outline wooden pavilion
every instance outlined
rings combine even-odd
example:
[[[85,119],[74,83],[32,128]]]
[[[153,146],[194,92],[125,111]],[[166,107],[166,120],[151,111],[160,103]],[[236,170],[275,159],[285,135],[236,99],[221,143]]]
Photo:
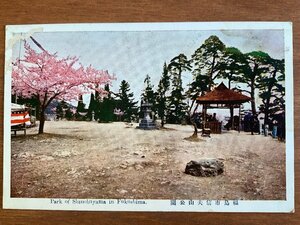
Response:
[[[236,91],[229,89],[225,86],[223,82],[213,90],[209,92],[202,96],[199,96],[196,100],[197,104],[202,104],[203,106],[202,114],[203,128],[210,128],[216,132],[212,133],[221,133],[221,128],[217,129],[218,131],[217,132],[215,128],[216,124],[207,122],[206,113],[208,108],[229,108],[233,115],[233,109],[235,108],[239,108],[239,120],[238,129],[240,132],[241,122],[241,104],[243,103],[251,100],[251,98],[240,93]],[[231,122],[232,128],[234,128],[234,120],[232,115]]]

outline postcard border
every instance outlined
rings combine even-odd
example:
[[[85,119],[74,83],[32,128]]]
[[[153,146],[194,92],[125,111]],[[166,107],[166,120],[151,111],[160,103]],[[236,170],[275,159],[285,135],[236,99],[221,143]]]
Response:
[[[14,41],[12,33],[29,33],[36,32],[83,31],[148,31],[183,30],[201,30],[240,29],[283,29],[285,42],[285,56],[286,86],[291,88],[286,88],[286,187],[286,201],[269,200],[263,201],[239,201],[238,207],[233,205],[205,205],[204,207],[194,206],[171,207],[170,200],[145,200],[147,204],[142,206],[138,204],[93,205],[85,204],[78,205],[74,204],[50,204],[51,199],[15,198],[10,198],[11,186],[11,177],[10,179],[11,165],[10,132],[3,132],[4,153],[3,162],[3,208],[8,209],[24,209],[47,210],[69,210],[92,211],[159,211],[204,212],[272,212],[276,213],[289,212],[294,212],[294,106],[293,77],[292,22],[183,22],[179,23],[114,23],[92,24],[50,24],[28,25],[6,25],[5,61],[4,92],[4,131],[10,130],[10,113],[11,91],[11,75],[12,65],[9,63],[12,56],[12,51],[11,47]],[[64,201],[69,199],[61,199]]]

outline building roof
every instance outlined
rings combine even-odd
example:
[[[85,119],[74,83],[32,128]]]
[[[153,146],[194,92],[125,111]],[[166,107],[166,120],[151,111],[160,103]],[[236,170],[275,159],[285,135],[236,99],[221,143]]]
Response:
[[[196,100],[197,100],[197,103],[204,104],[238,104],[246,102],[251,100],[251,98],[236,91],[229,89],[225,86],[223,82],[213,90],[207,93],[203,96],[199,96]]]

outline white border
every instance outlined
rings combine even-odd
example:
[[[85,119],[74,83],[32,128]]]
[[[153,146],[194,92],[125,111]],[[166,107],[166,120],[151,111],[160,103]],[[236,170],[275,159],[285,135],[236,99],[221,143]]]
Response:
[[[70,24],[26,25],[16,25],[6,26],[5,64],[4,91],[4,133],[3,192],[3,208],[12,209],[60,210],[102,211],[178,211],[201,212],[294,212],[294,140],[293,79],[292,22],[202,22],[184,22],[182,23],[114,23],[92,24]],[[204,204],[202,205],[194,204],[196,205],[183,206],[178,204],[175,206],[170,205],[170,200],[145,200],[146,205],[132,204],[116,204],[112,205],[108,204],[103,205],[79,204],[50,204],[50,199],[26,198],[10,198],[10,187],[11,179],[10,175],[11,167],[10,131],[10,113],[11,91],[11,75],[12,65],[9,63],[12,56],[12,46],[14,41],[12,38],[12,33],[53,32],[80,31],[137,31],[196,30],[223,30],[226,29],[236,30],[241,29],[283,29],[285,42],[286,106],[286,200],[250,201],[240,200],[238,206],[232,204],[225,206],[223,200],[220,205],[215,205],[214,200],[210,206],[205,204],[206,200],[202,200]],[[60,199],[65,203],[69,199]]]

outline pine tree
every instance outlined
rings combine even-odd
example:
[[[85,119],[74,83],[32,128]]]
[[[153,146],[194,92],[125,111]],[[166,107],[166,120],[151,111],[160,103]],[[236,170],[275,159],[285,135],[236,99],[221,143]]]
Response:
[[[197,119],[196,112],[199,104],[195,105],[196,100],[199,95],[203,95],[208,89],[209,77],[205,75],[197,75],[199,76],[194,76],[193,80],[189,85],[188,84],[189,88],[186,94],[187,94],[187,97],[192,100],[192,102],[188,110],[189,122],[193,125],[194,129],[193,137],[197,137],[198,133],[196,121]]]
[[[169,91],[170,83],[170,79],[167,65],[168,64],[164,63],[162,76],[159,82],[157,92],[157,97],[156,97],[158,116],[160,117],[161,121],[161,127],[164,127],[165,121],[166,112],[167,106],[167,96],[166,96],[168,89]]]
[[[220,71],[220,77],[227,79],[228,83],[228,88],[231,89],[231,84],[232,82],[236,82],[239,78],[239,77],[243,76],[244,71],[243,68],[246,63],[246,59],[243,53],[238,49],[234,47],[228,47],[224,49],[224,54],[223,58],[220,63],[219,67]]]
[[[228,47],[224,49],[224,54],[219,66],[220,71],[219,73],[220,77],[226,79],[228,82],[228,88],[231,89],[231,84],[232,82],[236,82],[243,76],[245,71],[243,69],[247,63],[245,55],[238,49],[234,47]],[[230,108],[230,121],[233,121],[234,111],[234,109],[232,105]]]
[[[96,103],[96,101],[93,93],[91,93],[90,101],[88,109],[88,112],[86,116],[89,120],[93,120],[92,119],[94,113],[94,119],[95,119]]]
[[[86,119],[85,115],[82,115],[86,113],[85,104],[83,102],[83,98],[81,94],[79,97],[76,113],[76,115],[75,115],[77,120],[84,120]]]
[[[284,105],[284,98],[281,98],[281,96],[284,96],[284,91],[283,83],[285,78],[284,73],[284,60],[280,60],[269,58],[269,68],[268,72],[259,77],[257,81],[259,90],[259,96],[262,100],[262,104],[261,108],[265,115],[264,118],[264,124],[270,124],[269,117],[276,113],[277,111],[281,111]]]
[[[171,95],[169,99],[169,110],[167,118],[168,123],[181,123],[185,117],[187,109],[187,104],[183,101],[185,100],[185,96],[183,92],[184,90],[182,86],[182,72],[191,70],[190,62],[184,54],[180,54],[172,59],[169,64],[168,69],[170,71],[172,78],[172,86]]]
[[[196,116],[196,112],[198,105],[195,106],[196,99],[199,95],[203,95],[213,87],[215,79],[217,79],[220,75],[221,67],[221,63],[223,59],[225,46],[221,40],[216,36],[210,36],[194,53],[191,58],[191,62],[193,65],[193,72],[192,70],[193,77],[193,81],[188,85],[189,89],[187,92],[188,98],[193,100],[191,104],[188,111],[190,121],[194,127],[194,131],[193,136],[197,138],[198,130],[197,132]]]
[[[102,122],[110,122],[114,120],[114,116],[113,112],[115,107],[115,102],[113,98],[111,96],[110,90],[108,84],[104,86],[106,87],[104,88],[107,93],[107,96],[105,96],[100,104],[100,108],[99,121]]]
[[[264,74],[268,72],[270,65],[269,66],[270,57],[267,53],[259,51],[255,51],[245,54],[246,60],[246,64],[243,65],[243,76],[239,77],[237,77],[237,81],[243,83],[247,84],[248,88],[250,88],[250,90],[241,90],[243,91],[249,94],[250,94],[251,99],[251,103],[252,115],[256,114],[256,107],[255,98],[256,94],[255,93],[259,86],[259,81],[260,77]]]
[[[128,121],[129,122],[133,120],[136,115],[137,117],[137,112],[138,110],[136,105],[138,101],[134,101],[133,92],[130,92],[130,87],[129,83],[124,80],[121,83],[118,96],[117,107],[122,111],[124,112],[123,119],[124,121]]]
[[[101,120],[100,119],[100,108],[101,98],[100,94],[96,89],[94,97],[94,108],[95,112],[94,119],[97,121]],[[97,89],[99,86],[100,85],[97,85]]]
[[[193,72],[194,80],[201,80],[207,82],[208,88],[209,92],[214,84],[214,80],[219,77],[220,67],[221,62],[224,56],[224,52],[225,46],[221,40],[216,36],[213,35],[206,39],[204,43],[198,48],[192,56],[192,61],[194,69]],[[207,79],[203,78],[204,79],[200,78],[204,75],[209,77]]]

